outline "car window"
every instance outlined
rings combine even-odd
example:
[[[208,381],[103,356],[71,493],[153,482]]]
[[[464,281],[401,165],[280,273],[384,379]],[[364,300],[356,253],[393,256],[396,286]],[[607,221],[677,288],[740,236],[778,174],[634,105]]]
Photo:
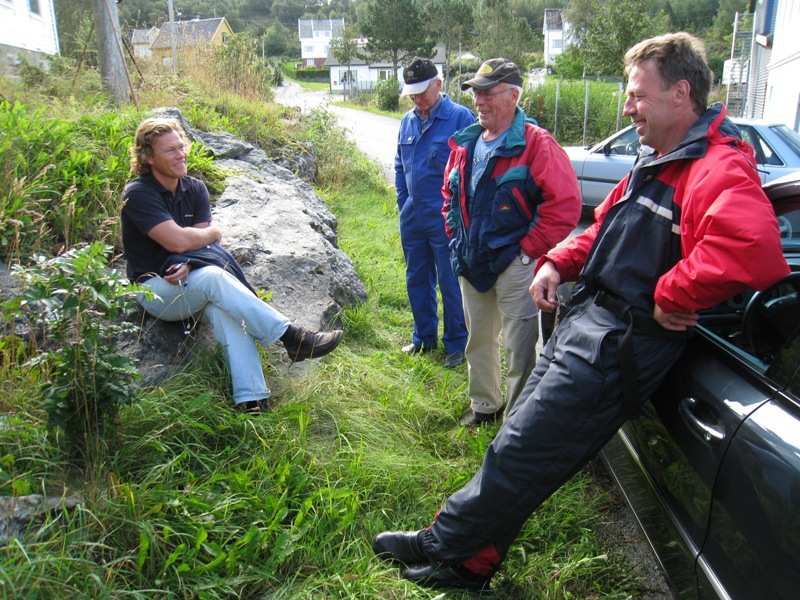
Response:
[[[630,128],[614,139],[605,146],[605,150],[608,154],[619,155],[627,155],[636,156],[639,152],[640,146],[639,137],[634,128]]]
[[[756,155],[756,159],[759,164],[780,166],[784,164],[767,142],[764,139],[753,127],[739,124],[738,126],[744,140],[748,142],[754,149]]]
[[[796,338],[790,345],[780,351],[773,362],[769,367],[766,374],[782,387],[785,386],[787,391],[800,399],[800,338]]]
[[[770,126],[770,130],[788,146],[791,148],[797,158],[800,159],[800,134],[792,130],[788,127],[784,125]]]

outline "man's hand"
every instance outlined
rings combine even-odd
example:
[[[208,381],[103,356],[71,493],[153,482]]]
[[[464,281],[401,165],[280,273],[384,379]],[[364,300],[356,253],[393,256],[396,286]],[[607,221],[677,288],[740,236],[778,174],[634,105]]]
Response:
[[[182,263],[174,265],[176,269],[168,269],[163,278],[170,284],[177,285],[185,281],[188,276],[190,269],[189,263]]]
[[[696,326],[698,319],[698,313],[693,313],[681,312],[665,313],[656,303],[653,314],[653,318],[665,329],[673,331],[686,331],[688,327]]]
[[[560,275],[552,262],[546,261],[537,272],[531,285],[529,291],[538,308],[546,312],[553,312],[557,306],[557,289],[561,281]]]

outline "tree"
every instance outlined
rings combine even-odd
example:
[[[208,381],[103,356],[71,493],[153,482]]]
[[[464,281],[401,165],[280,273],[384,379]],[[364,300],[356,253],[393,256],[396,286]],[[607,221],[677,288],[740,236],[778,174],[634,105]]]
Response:
[[[621,75],[623,70],[623,58],[627,49],[643,39],[668,32],[670,28],[668,18],[665,12],[658,9],[652,0],[629,0],[625,3],[614,0],[579,0],[580,5],[585,8],[578,20],[576,35],[587,72],[593,75]]]
[[[445,73],[448,74],[449,58],[452,51],[460,46],[471,37],[474,24],[472,8],[473,4],[472,0],[429,0],[421,5],[430,40],[435,43],[443,43],[445,47]]]
[[[433,47],[428,38],[420,13],[414,0],[365,0],[360,15],[361,30],[368,39],[366,48],[371,57],[390,59],[396,72],[400,64],[415,55],[431,56]]]
[[[524,71],[527,65],[526,55],[531,51],[541,47],[536,35],[531,30],[526,20],[514,13],[511,0],[480,0],[475,9],[475,21],[480,24],[480,35],[477,49],[482,58],[503,57],[513,61]]]
[[[295,47],[296,37],[285,27],[279,21],[274,21],[265,30],[263,36],[263,49],[266,55],[271,57],[288,55],[293,51],[296,53]]]
[[[350,25],[346,25],[340,38],[334,38],[331,42],[331,51],[333,55],[340,64],[344,64],[348,66],[347,76],[344,80],[345,84],[345,95],[350,95],[352,81],[351,68],[350,68],[353,61],[361,57],[361,49],[358,43],[358,33],[354,26]]]

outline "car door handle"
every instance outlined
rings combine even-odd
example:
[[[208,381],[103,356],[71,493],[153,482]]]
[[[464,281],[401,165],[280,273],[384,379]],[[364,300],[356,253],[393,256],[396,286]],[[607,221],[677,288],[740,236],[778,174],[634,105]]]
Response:
[[[692,397],[686,397],[680,401],[679,406],[680,415],[690,428],[704,440],[708,443],[719,444],[725,437],[724,429],[704,423],[694,412],[698,404],[696,399]]]

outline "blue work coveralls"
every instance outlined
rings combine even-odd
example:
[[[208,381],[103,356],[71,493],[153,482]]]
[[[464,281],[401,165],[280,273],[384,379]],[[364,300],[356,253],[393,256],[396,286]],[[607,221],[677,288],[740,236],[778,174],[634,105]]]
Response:
[[[431,112],[424,123],[413,109],[404,115],[400,125],[395,163],[395,183],[400,220],[400,235],[405,258],[407,291],[414,320],[413,344],[431,349],[436,347],[438,325],[436,287],[437,278],[442,297],[444,325],[444,350],[448,354],[464,351],[467,335],[459,286],[450,264],[450,255],[441,212],[443,174],[450,152],[448,140],[455,132],[473,123],[475,118],[467,108],[451,101],[445,94]]]

